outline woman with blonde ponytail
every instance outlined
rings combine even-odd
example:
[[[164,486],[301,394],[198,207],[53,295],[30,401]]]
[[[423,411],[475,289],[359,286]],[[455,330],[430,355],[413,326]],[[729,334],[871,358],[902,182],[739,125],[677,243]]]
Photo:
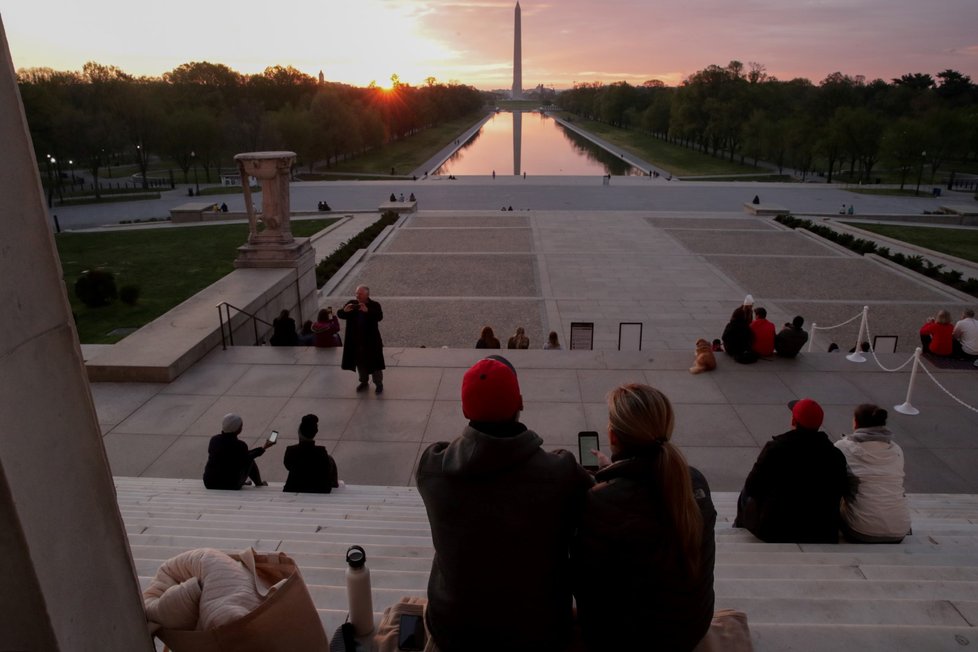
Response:
[[[616,387],[608,396],[609,418],[608,438],[612,457],[597,473],[586,502],[579,530],[571,551],[579,622],[588,650],[637,649],[692,650],[708,631],[714,610],[715,511],[706,479],[697,469],[688,466],[680,450],[671,442],[675,416],[668,398],[657,389],[640,383]]]

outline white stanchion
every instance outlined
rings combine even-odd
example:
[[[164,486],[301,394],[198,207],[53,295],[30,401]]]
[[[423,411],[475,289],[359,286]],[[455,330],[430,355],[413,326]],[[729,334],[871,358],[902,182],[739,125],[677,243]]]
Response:
[[[811,335],[809,339],[807,352],[812,352],[814,343],[814,339],[817,327],[817,324],[814,322],[812,322],[811,329]]]
[[[853,352],[846,356],[850,362],[858,363],[862,363],[866,362],[866,358],[862,354],[861,349],[861,345],[864,340],[866,331],[867,324],[868,306],[864,306],[863,309],[859,332]]]
[[[922,351],[921,347],[916,347],[914,355],[914,362],[912,367],[911,374],[906,396],[905,403],[893,407],[896,411],[902,414],[914,416],[919,414],[919,410],[914,407],[911,403],[912,394],[920,362],[920,358]]]

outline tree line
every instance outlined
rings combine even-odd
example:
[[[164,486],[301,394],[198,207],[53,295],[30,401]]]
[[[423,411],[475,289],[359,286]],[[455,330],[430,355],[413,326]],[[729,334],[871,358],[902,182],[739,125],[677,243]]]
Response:
[[[848,180],[870,182],[881,163],[898,176],[902,185],[927,169],[930,180],[951,161],[974,161],[978,156],[978,88],[967,75],[948,69],[933,76],[921,73],[906,74],[889,82],[878,79],[868,82],[863,77],[832,73],[817,85],[804,78],[782,81],[766,74],[762,64],[733,61],[726,66],[712,65],[695,73],[677,87],[668,87],[656,79],[635,87],[623,81],[607,85],[596,83],[579,84],[557,96],[558,107],[580,116],[619,127],[642,130],[664,140],[716,156],[756,164],[762,160],[775,164],[780,172],[786,166],[799,170],[803,177],[817,171],[832,181],[833,175],[845,174]]]
[[[420,88],[402,83],[394,74],[391,89],[352,86],[318,80],[291,67],[274,66],[254,75],[243,75],[222,64],[199,62],[185,63],[158,78],[133,76],[116,67],[89,62],[78,72],[57,71],[47,68],[22,69],[16,74],[36,153],[42,168],[54,158],[61,174],[68,159],[91,174],[97,194],[100,171],[107,166],[136,163],[145,186],[151,159],[170,158],[187,177],[191,166],[200,166],[207,180],[222,163],[230,165],[234,153],[262,150],[291,150],[297,152],[298,164],[312,170],[317,164],[332,164],[435,125],[473,113],[486,104],[482,93],[470,86],[440,83],[430,76]]]

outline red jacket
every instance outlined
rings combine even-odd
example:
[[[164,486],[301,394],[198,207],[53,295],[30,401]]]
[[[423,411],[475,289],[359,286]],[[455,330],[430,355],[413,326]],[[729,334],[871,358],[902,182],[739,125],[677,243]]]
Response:
[[[952,344],[954,327],[951,323],[943,324],[936,322],[927,322],[920,330],[920,335],[931,335],[931,340],[928,346],[928,350],[935,355],[944,356],[950,356],[952,353]]]
[[[774,355],[775,343],[775,327],[773,323],[763,318],[757,318],[750,323],[750,328],[754,335],[753,340],[752,348],[755,353],[762,357],[768,357]]]

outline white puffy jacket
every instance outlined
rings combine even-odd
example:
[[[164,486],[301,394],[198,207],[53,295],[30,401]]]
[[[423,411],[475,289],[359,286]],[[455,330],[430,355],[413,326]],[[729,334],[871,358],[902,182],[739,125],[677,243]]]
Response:
[[[841,514],[852,530],[868,536],[901,538],[909,532],[911,525],[909,508],[904,489],[904,457],[901,447],[892,441],[892,434],[884,427],[862,428],[836,442],[835,446],[843,452],[850,470],[860,481],[854,498],[846,500]]]

